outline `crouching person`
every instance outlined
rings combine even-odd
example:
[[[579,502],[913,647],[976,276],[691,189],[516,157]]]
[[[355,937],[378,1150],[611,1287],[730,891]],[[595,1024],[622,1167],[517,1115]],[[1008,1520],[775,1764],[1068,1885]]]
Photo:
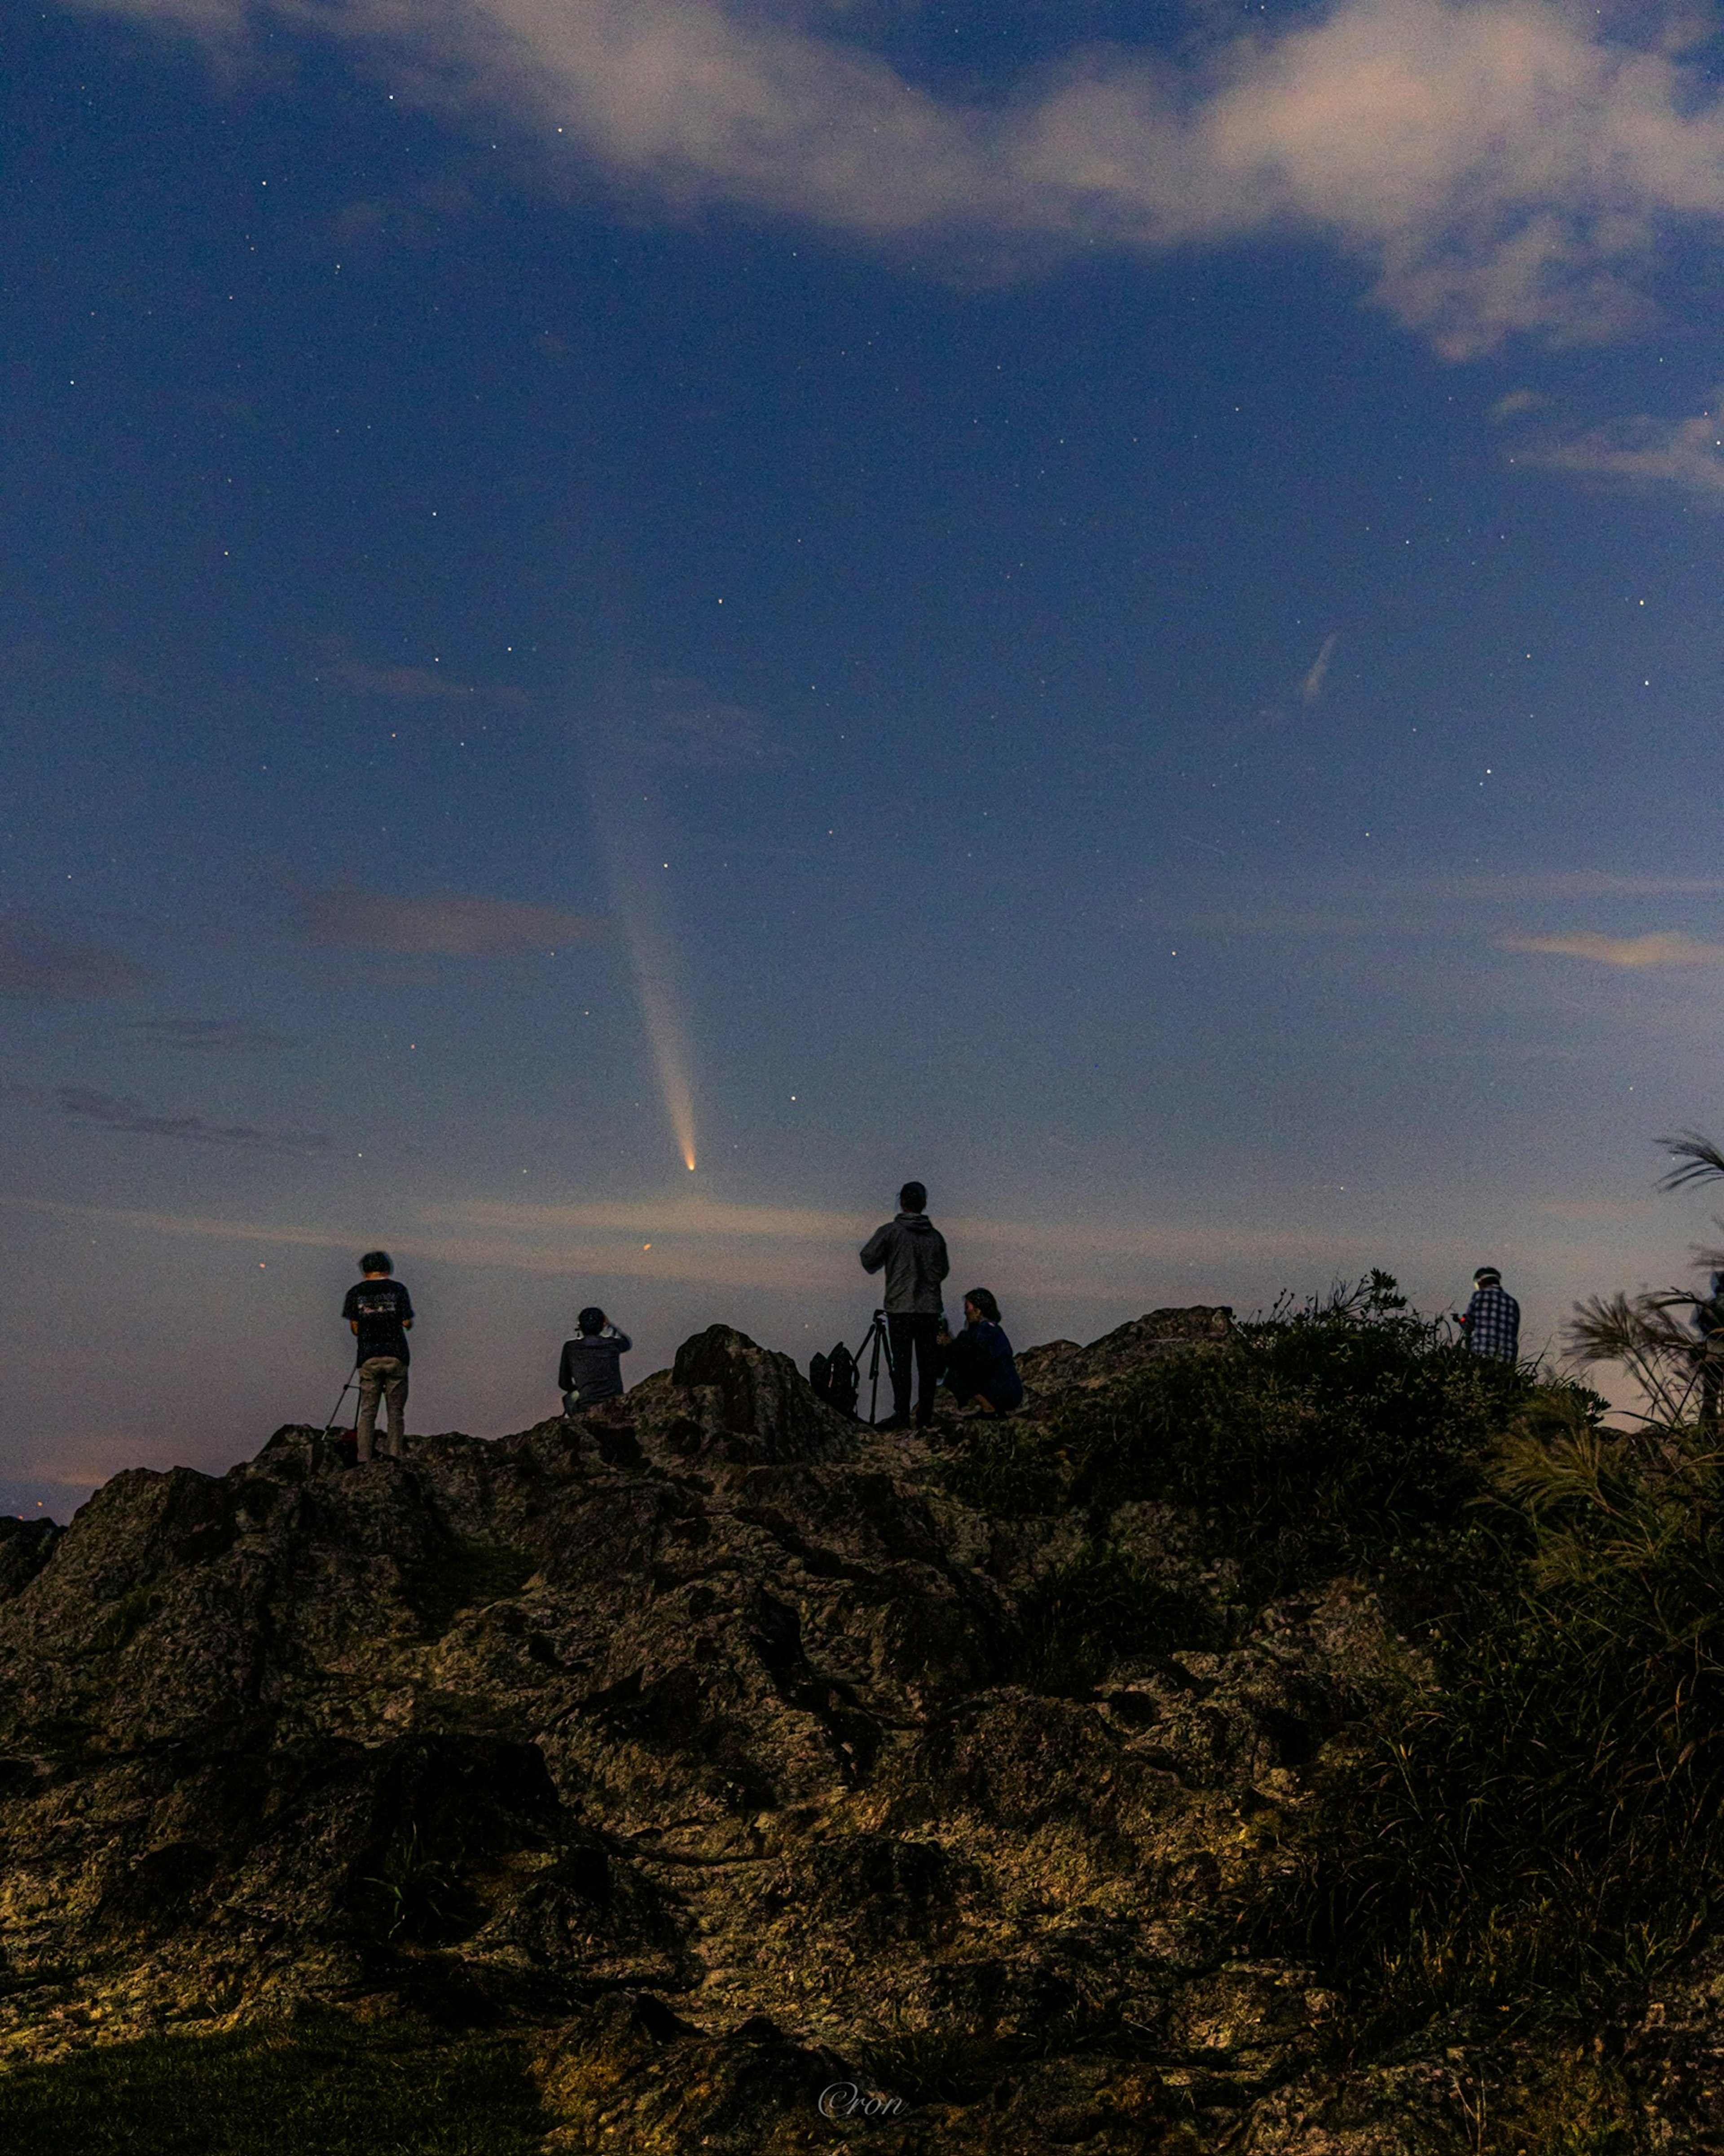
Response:
[[[1002,1329],[998,1305],[990,1291],[979,1287],[968,1291],[964,1297],[965,1325],[947,1347],[944,1382],[960,1407],[975,1418],[1011,1413],[1022,1405],[1024,1389],[1008,1338]]]
[[[620,1357],[632,1348],[630,1337],[610,1324],[603,1309],[589,1306],[577,1313],[577,1336],[563,1344],[557,1379],[567,1414],[622,1396],[624,1389],[620,1370]]]
[[[387,1251],[373,1250],[359,1260],[362,1280],[348,1291],[341,1312],[357,1342],[358,1410],[357,1423],[357,1459],[362,1463],[372,1460],[380,1397],[387,1407],[387,1455],[401,1460],[404,1445],[404,1409],[408,1391],[409,1348],[406,1335],[413,1324],[413,1309],[405,1285],[393,1279],[393,1262]]]

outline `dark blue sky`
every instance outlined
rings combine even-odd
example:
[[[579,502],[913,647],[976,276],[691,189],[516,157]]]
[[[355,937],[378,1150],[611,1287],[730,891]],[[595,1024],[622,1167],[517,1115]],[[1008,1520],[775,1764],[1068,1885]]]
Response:
[[[1262,1301],[1383,1263],[1438,1307],[1494,1256],[1546,1339],[1575,1295],[1677,1270],[1704,1214],[1650,1196],[1659,1132],[1713,1118],[1724,886],[1712,770],[1721,671],[1714,180],[1724,167],[1706,78],[1673,76],[1639,168],[1595,177],[1633,46],[1537,8],[1373,0],[1230,24],[1131,7],[638,8],[629,18],[719,54],[705,72],[629,72],[604,0],[464,0],[407,50],[350,7],[322,43],[269,14],[14,11],[2,25],[5,398],[0,425],[0,988],[6,995],[4,1215],[13,1256],[0,1502],[57,1508],[123,1464],[222,1464],[334,1396],[345,1352],[332,1313],[364,1243],[391,1242],[423,1307],[412,1424],[500,1430],[546,1411],[567,1313],[598,1299],[640,1337],[634,1376],[721,1316],[802,1355],[867,1316],[849,1250],[910,1173],[926,1176],[961,1270],[993,1285],[1019,1339],[1095,1331],[1158,1301]],[[1506,54],[1532,44],[1603,85],[1571,119],[1520,107]]]

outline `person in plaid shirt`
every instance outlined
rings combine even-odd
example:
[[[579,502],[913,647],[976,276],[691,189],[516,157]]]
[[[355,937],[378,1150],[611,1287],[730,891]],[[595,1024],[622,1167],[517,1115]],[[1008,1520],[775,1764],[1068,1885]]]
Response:
[[[1518,1302],[1502,1288],[1499,1270],[1488,1266],[1480,1268],[1474,1276],[1474,1291],[1466,1312],[1460,1322],[1468,1345],[1475,1353],[1511,1363],[1517,1360],[1520,1311]]]

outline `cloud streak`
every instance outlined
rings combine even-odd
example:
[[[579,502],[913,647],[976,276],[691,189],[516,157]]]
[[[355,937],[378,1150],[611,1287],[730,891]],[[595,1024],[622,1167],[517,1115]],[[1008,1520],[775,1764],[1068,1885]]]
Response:
[[[325,665],[322,672],[349,689],[395,700],[444,700],[466,702],[480,700],[524,707],[531,701],[525,691],[511,686],[467,684],[440,673],[436,667],[408,665],[371,667],[348,661],[333,661]]]
[[[592,919],[560,908],[470,894],[445,893],[418,897],[366,890],[354,884],[339,883],[303,896],[292,924],[295,935],[321,947],[372,951],[398,956],[478,959],[546,954],[592,938],[596,928]]]
[[[1302,683],[1301,701],[1308,706],[1315,703],[1322,693],[1332,655],[1338,639],[1337,635],[1332,633],[1326,638]]]
[[[422,1209],[417,1227],[391,1229],[388,1245],[397,1258],[587,1281],[606,1278],[796,1293],[867,1292],[854,1255],[876,1219],[812,1209],[750,1206],[670,1199],[559,1208],[480,1202]],[[977,1270],[1009,1274],[1016,1295],[1134,1294],[1136,1270],[1151,1277],[1171,1265],[1272,1263],[1331,1269],[1357,1264],[1358,1236],[1171,1222],[1127,1225],[946,1219],[944,1228]],[[82,1205],[18,1196],[2,1196],[0,1206],[136,1232],[254,1245],[340,1250],[363,1247],[364,1234],[349,1226],[246,1222],[207,1215]]]
[[[146,969],[128,957],[78,936],[60,933],[38,921],[0,920],[0,997],[26,1003],[48,1004],[122,996],[144,987],[151,977]]]
[[[1685,225],[1715,234],[1724,217],[1724,103],[1672,16],[1609,17],[1548,0],[1347,0],[1178,60],[1141,49],[1082,49],[989,103],[936,97],[864,48],[762,0],[84,0],[86,5],[192,32],[223,49],[290,28],[335,40],[407,95],[456,118],[507,126],[566,167],[571,156],[680,209],[729,201],[888,244],[952,242],[1025,259],[1095,244],[1157,251],[1280,234],[1323,236],[1367,267],[1378,301],[1455,357],[1531,330],[1568,341],[1607,338],[1643,320],[1664,240]]]
[[[1671,488],[1724,509],[1724,422],[1711,411],[1673,422],[1641,414],[1585,432],[1567,441],[1521,447],[1509,461],[1562,471],[1606,488],[1639,493]]]
[[[169,1138],[198,1145],[256,1152],[305,1154],[327,1150],[332,1141],[321,1133],[273,1132],[248,1125],[218,1125],[198,1115],[169,1116],[149,1111],[137,1100],[76,1086],[59,1087],[54,1096],[62,1114],[69,1120],[128,1134]]]
[[[151,1045],[173,1050],[210,1053],[275,1053],[291,1045],[286,1038],[265,1027],[240,1020],[181,1019],[141,1019],[128,1022],[126,1030],[137,1034]]]
[[[1724,965],[1724,944],[1704,941],[1681,932],[1655,932],[1632,937],[1614,937],[1599,934],[1509,935],[1500,939],[1500,947],[1517,952],[1571,957],[1627,969]]]

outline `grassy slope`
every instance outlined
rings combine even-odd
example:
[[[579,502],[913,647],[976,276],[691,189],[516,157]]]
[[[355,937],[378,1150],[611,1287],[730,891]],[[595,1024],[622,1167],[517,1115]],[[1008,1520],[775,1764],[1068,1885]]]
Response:
[[[207,2037],[160,2037],[85,2051],[54,2064],[18,2066],[5,2075],[3,2144],[9,2156],[535,2156],[549,2127],[517,2046],[491,2037],[454,2038],[398,2021],[372,2025],[323,2017]]]

